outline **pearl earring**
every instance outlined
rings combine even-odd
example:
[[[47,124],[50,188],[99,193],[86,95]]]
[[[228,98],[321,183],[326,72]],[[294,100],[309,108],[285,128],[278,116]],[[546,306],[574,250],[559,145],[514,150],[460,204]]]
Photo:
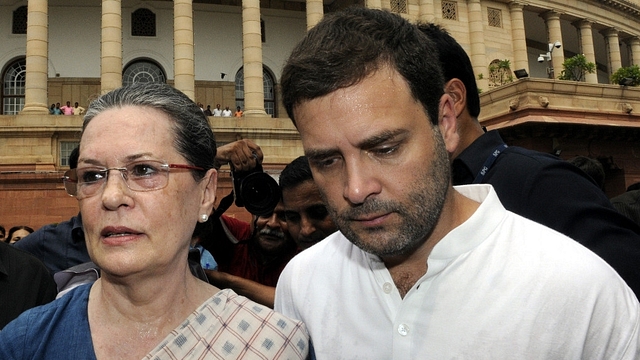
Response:
[[[207,214],[201,214],[200,217],[201,222],[203,223],[207,221],[209,217]]]

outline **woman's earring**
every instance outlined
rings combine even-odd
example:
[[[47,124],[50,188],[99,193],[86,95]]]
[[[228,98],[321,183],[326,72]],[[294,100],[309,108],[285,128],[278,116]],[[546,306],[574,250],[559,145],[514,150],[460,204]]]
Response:
[[[207,214],[201,214],[200,217],[200,222],[203,223],[207,221],[209,217]]]

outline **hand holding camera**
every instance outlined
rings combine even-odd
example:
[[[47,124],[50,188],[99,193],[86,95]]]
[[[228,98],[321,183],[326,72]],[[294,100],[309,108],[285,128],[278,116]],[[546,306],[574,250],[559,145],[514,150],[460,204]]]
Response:
[[[235,205],[239,207],[244,207],[251,213],[258,216],[267,215],[272,212],[279,201],[281,196],[279,185],[272,177],[264,173],[261,163],[263,159],[263,154],[259,146],[250,140],[243,139],[219,147],[216,161],[220,163],[229,163],[231,167],[231,174],[233,182],[233,192],[235,200]]]

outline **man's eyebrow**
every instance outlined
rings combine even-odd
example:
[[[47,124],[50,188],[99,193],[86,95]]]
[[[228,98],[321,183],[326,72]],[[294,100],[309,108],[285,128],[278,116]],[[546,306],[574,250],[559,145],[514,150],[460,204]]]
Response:
[[[393,130],[387,130],[363,140],[356,146],[361,149],[370,149],[375,147],[398,136],[410,133],[407,129],[397,129]],[[305,151],[305,154],[310,161],[326,159],[341,153],[338,149],[311,149]]]
[[[305,151],[305,155],[310,161],[315,160],[319,160],[328,158],[340,154],[340,151],[336,149],[312,149]]]
[[[405,129],[397,129],[395,130],[387,130],[363,140],[358,145],[359,148],[364,149],[371,149],[400,135],[407,134],[409,131]]]

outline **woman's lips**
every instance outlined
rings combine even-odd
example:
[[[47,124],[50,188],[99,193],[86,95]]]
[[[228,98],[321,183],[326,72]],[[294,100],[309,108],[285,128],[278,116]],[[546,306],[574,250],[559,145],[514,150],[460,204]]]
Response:
[[[107,227],[101,231],[101,238],[103,243],[110,244],[121,244],[127,242],[134,241],[140,237],[141,233],[127,227]]]

